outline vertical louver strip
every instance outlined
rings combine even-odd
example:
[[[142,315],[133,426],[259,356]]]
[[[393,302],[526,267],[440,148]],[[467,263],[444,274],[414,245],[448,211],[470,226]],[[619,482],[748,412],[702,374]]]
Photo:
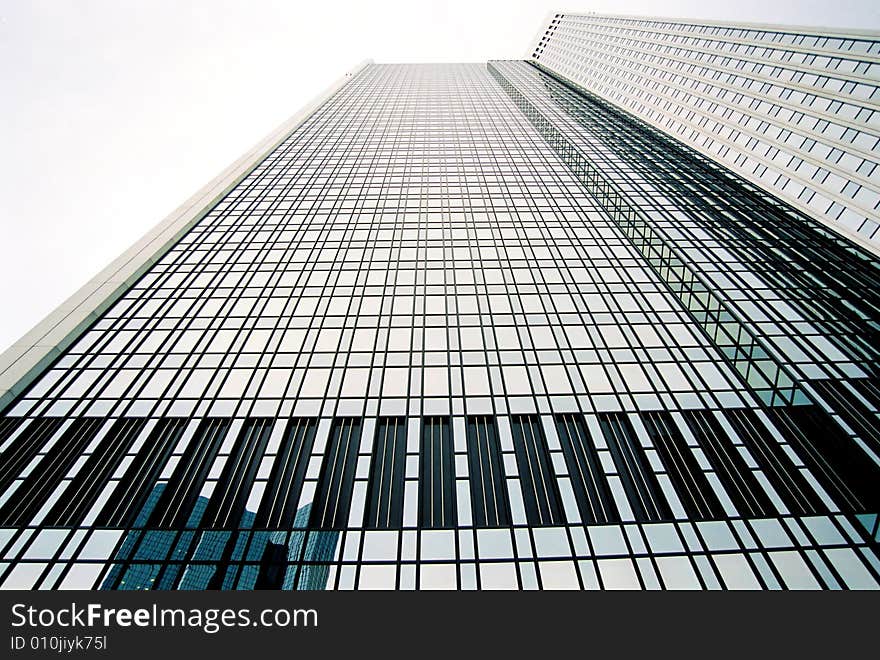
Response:
[[[473,520],[475,526],[482,527],[509,526],[511,522],[509,500],[503,468],[502,460],[494,418],[487,416],[470,416],[467,420],[467,446]]]
[[[202,420],[194,436],[190,441],[168,481],[164,487],[157,503],[147,522],[146,527],[169,528],[182,528],[187,526],[206,478],[229,429],[230,423],[229,419],[210,418]]]
[[[745,461],[741,453],[726,434],[718,421],[711,412],[702,410],[685,410],[682,414],[690,430],[718,477],[731,501],[742,517],[756,517],[778,515],[769,497]]]
[[[695,519],[708,519],[724,517],[725,513],[721,504],[700,467],[694,454],[669,413],[664,411],[642,413],[641,417],[646,429],[672,483],[688,517]]]
[[[70,526],[79,526],[100,496],[109,480],[146,425],[146,418],[122,418],[117,420],[85,462],[83,466],[75,476],[61,498],[49,512],[43,522],[47,525]]]
[[[880,508],[880,467],[843,430],[827,413],[814,406],[796,406],[770,409],[769,413],[786,439],[829,494],[845,510],[852,512],[877,512]]]
[[[364,527],[376,529],[398,529],[402,526],[403,516],[403,503],[406,451],[406,419],[401,417],[379,419],[374,440],[371,463],[371,473],[367,497],[367,510]]]
[[[317,426],[317,418],[292,418],[288,424],[284,438],[278,450],[255,521],[255,527],[261,529],[288,529],[293,526],[297,515],[297,509],[314,442]]]
[[[572,414],[557,414],[556,419],[556,426],[573,491],[584,523],[599,523],[620,522],[620,517],[614,501],[595,446],[590,436],[582,415]]]
[[[200,522],[200,526],[215,529],[233,529],[242,526],[242,517],[273,426],[273,420],[268,418],[251,418],[246,421],[226,462]]]
[[[99,418],[80,418],[75,420],[52,446],[16,490],[0,511],[0,524],[11,526],[27,525],[46,503],[51,495],[60,484],[71,468],[101,428],[104,420]]]
[[[454,456],[449,419],[445,417],[427,417],[423,419],[420,453],[420,526],[424,528],[444,528],[455,527],[457,518]]]
[[[636,520],[641,521],[658,521],[672,518],[671,510],[654,473],[650,466],[628,418],[623,413],[600,413],[597,419],[604,435],[623,487]]]
[[[22,471],[54,435],[65,420],[61,418],[41,418],[32,422],[10,445],[0,456],[0,493],[5,492]],[[15,430],[10,427],[9,436]]]
[[[123,476],[95,523],[97,526],[114,527],[129,527],[134,525],[141,511],[154,492],[157,479],[185,430],[186,418],[164,418],[159,421]]]
[[[750,409],[731,409],[724,413],[739,438],[758,462],[771,484],[791,513],[798,514],[827,513],[827,508],[816,492],[807,482],[805,478],[796,468],[782,446],[771,434],[758,417],[755,411]]]
[[[538,415],[523,415],[512,417],[512,436],[527,519],[530,525],[557,525],[565,522],[556,476],[553,470],[545,436]]]
[[[311,511],[310,527],[325,530],[340,529],[347,526],[353,488],[362,423],[360,418],[336,418],[332,426]]]

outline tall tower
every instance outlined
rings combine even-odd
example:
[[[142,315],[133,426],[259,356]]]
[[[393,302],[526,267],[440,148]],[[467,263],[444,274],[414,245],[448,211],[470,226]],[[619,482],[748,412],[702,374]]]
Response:
[[[2,358],[4,401],[0,426],[0,574],[3,588],[434,589],[878,588],[879,430],[877,377],[880,263],[876,253],[609,100],[544,64],[549,45],[537,60],[437,65],[364,63],[179,210]]]
[[[538,36],[531,54],[533,61],[676,137],[705,155],[845,235],[876,250],[880,244],[880,46],[878,32],[608,15],[559,13],[550,17]]]

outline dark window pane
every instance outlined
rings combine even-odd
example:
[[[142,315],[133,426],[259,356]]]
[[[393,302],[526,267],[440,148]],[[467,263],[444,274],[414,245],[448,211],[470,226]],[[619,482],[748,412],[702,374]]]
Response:
[[[876,452],[880,455],[880,415],[876,412],[872,411],[857,397],[849,390],[846,382],[827,380],[815,380],[810,382],[826,400],[831,407],[843,420],[854,431]],[[868,379],[853,379],[848,382],[854,389],[877,408],[880,403],[880,391],[875,383]]]
[[[598,523],[619,522],[620,518],[597,452],[582,415],[574,414],[558,414],[556,418],[556,426],[574,493],[584,523]]]
[[[637,520],[645,521],[672,519],[669,505],[651,468],[629,420],[623,413],[603,413],[598,415],[598,420],[612,456],[632,510]]]
[[[533,525],[561,525],[565,520],[562,509],[556,476],[552,468],[546,440],[539,417],[533,415],[512,417],[512,433],[524,503],[528,522]]]
[[[265,418],[251,418],[246,421],[226,462],[200,522],[201,527],[229,529],[250,525],[242,519],[255,477],[273,427],[273,420]]]
[[[344,528],[348,522],[362,424],[360,418],[336,418],[333,423],[322,466],[315,497],[311,507],[310,527],[327,530]]]
[[[369,528],[382,529],[396,529],[401,527],[403,518],[403,503],[406,451],[406,419],[402,417],[378,419],[372,454],[370,479],[367,498],[367,510],[364,525]]]
[[[456,497],[453,448],[450,430],[450,423],[448,417],[426,417],[423,421],[420,448],[420,494],[419,525],[425,528],[437,528],[454,527],[456,523]]]
[[[815,406],[797,406],[769,409],[780,430],[825,489],[840,505],[852,512],[876,512],[880,507],[880,468],[840,427],[828,414]]]
[[[467,445],[472,507],[474,525],[480,527],[506,526],[511,524],[509,506],[509,499],[503,472],[501,454],[496,431],[494,418],[487,416],[470,416],[467,420]]]
[[[641,414],[643,421],[654,446],[657,451],[687,515],[692,518],[699,519],[719,518],[724,516],[724,510],[699,465],[696,458],[668,412],[659,411]]]
[[[294,418],[289,421],[284,438],[278,450],[254,524],[256,528],[274,528],[287,529],[293,526],[304,526],[308,516],[298,515],[298,506],[303,484],[311,454],[317,426],[317,418]]]

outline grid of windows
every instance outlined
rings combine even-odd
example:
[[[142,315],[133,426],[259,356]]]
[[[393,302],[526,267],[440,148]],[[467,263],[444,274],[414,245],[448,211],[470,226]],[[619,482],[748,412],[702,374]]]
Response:
[[[524,63],[498,62],[489,67],[518,105],[591,190],[601,204],[721,348],[740,346],[738,352],[728,352],[752,387],[761,390],[751,371],[761,372],[772,383],[785,374],[788,383],[833,376],[864,378],[866,392],[872,392],[877,362],[875,321],[880,313],[875,287],[877,259],[823,229],[817,223],[729,175],[688,149],[662,140],[657,132],[597,98],[582,93]],[[780,400],[802,402],[804,397],[791,398],[782,391]]]
[[[880,241],[880,116],[880,35],[826,36],[802,30],[763,30],[597,15],[556,14],[531,53],[536,62],[636,114],[804,210],[874,242]]]
[[[356,75],[269,155],[83,334],[0,418],[0,578],[3,588],[199,589],[666,588],[877,588],[880,581],[876,544],[878,503],[869,488],[879,471],[840,422],[853,416],[874,430],[877,398],[864,379],[872,353],[815,348],[816,382],[855,388],[862,408],[838,412],[807,404],[815,393],[787,353],[771,356],[806,398],[769,400],[711,328],[747,328],[756,337],[777,337],[739,307],[784,287],[758,280],[753,263],[735,261],[739,288],[718,289],[735,314],[702,318],[671,280],[682,264],[701,276],[717,259],[697,259],[698,241],[658,268],[558,144],[551,142],[498,79],[500,70],[531,96],[528,85],[553,83],[527,64],[494,65],[371,65]],[[829,318],[799,320],[797,339],[829,336],[818,320],[836,324],[832,336],[861,337],[862,327],[828,301]],[[664,195],[631,179],[618,199],[641,210]],[[614,181],[628,177],[603,151],[588,155]],[[859,485],[845,486],[841,464],[859,459]],[[847,250],[811,227],[814,249]],[[722,209],[691,220],[711,233]],[[841,266],[835,273],[843,285],[866,274]],[[631,149],[673,149],[643,136]],[[567,128],[576,147],[585,132],[574,123]],[[673,233],[662,224],[660,251],[666,250]],[[613,115],[602,119],[625,133],[626,121]],[[688,199],[671,197],[667,206],[685,208]],[[687,171],[695,187],[707,177]],[[694,301],[704,294],[689,280]]]
[[[804,403],[811,398],[833,414],[856,419],[854,439],[847,439],[838,426],[824,421],[813,427],[798,409],[796,416],[814,430],[799,451],[825,489],[854,504],[848,490],[853,468],[864,476],[877,474],[877,456],[869,445],[878,419],[868,405],[856,413],[838,397],[818,395],[816,387],[805,391],[795,384],[833,370],[842,377],[856,373],[865,377],[859,386],[866,393],[873,392],[877,363],[873,348],[878,309],[872,279],[878,260],[828,233],[806,229],[817,225],[706,163],[700,156],[657,136],[656,131],[589,94],[585,94],[525,63],[491,63],[489,68],[518,106],[584,183],[715,342],[732,359],[739,372],[767,404]],[[764,439],[758,425],[744,413],[731,420],[793,511],[816,505],[818,499],[805,484],[799,461],[793,467],[784,439]],[[761,312],[761,306],[780,307],[801,322],[788,325],[785,342],[777,341],[781,330]],[[723,437],[714,432],[706,438],[730,479],[737,472],[737,457],[725,457],[713,439]],[[810,351],[790,349],[804,332],[815,334]],[[763,211],[760,224],[747,214],[751,205]],[[830,294],[827,305],[815,291],[818,283]],[[758,497],[748,502],[754,511],[767,510]],[[725,192],[738,202],[736,210],[724,203]],[[781,257],[804,266],[797,270],[783,265]],[[757,492],[746,481],[738,491]],[[724,245],[719,252],[701,249]],[[771,407],[773,416],[785,414]],[[874,507],[862,498],[862,507]]]
[[[144,504],[133,529],[49,527],[2,531],[3,558],[10,561],[7,586],[142,588],[511,588],[737,588],[876,587],[878,563],[870,545],[845,515],[814,512],[792,516],[770,480],[730,451],[742,430],[723,424],[732,415],[767,424],[748,411],[726,412],[647,413],[508,417],[470,416],[451,426],[453,435],[468,441],[464,462],[473,468],[462,476],[471,494],[457,511],[460,524],[470,509],[487,522],[444,529],[427,518],[417,525],[348,524],[331,531],[334,514],[356,508],[343,488],[318,487],[318,493],[335,492],[334,497],[303,498],[287,530],[265,530],[254,512],[277,500],[277,492],[265,490],[227,526],[221,516],[213,528],[171,525],[161,530],[149,520],[157,512],[182,515],[184,520],[214,521],[237,481],[230,477],[224,490],[189,498],[175,478],[142,485]],[[302,444],[304,421],[252,419],[243,424],[223,472],[245,474],[241,446],[269,452],[269,442],[242,442],[242,438],[286,438],[285,447]],[[436,418],[385,418],[377,423],[371,456],[387,456],[387,445],[415,446],[416,440],[451,429]],[[724,503],[724,515],[705,507],[695,512],[683,504],[692,492],[680,487],[653,442],[662,434],[675,439],[680,465],[690,465],[695,479],[712,485],[700,494]],[[361,419],[337,418],[315,435],[330,448],[321,461],[320,482],[357,435]],[[199,424],[190,441],[199,447],[209,444],[234,421],[214,419]],[[372,463],[369,493],[388,484]],[[571,458],[574,441],[593,458]],[[138,420],[121,419],[111,425],[119,432]],[[574,482],[592,498],[574,497]],[[189,453],[195,466],[204,452]],[[705,460],[711,450],[726,458]],[[587,482],[583,466],[594,474]],[[534,487],[540,474],[544,488]]]

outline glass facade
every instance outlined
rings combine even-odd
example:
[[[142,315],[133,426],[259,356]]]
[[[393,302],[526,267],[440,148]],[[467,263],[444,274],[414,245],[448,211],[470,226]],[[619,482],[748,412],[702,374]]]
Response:
[[[594,95],[528,62],[369,65],[349,80],[218,202],[18,398],[0,417],[0,580],[4,589],[601,589],[876,588],[880,587],[877,341],[879,260],[818,222]]]
[[[651,123],[802,210],[869,242],[876,249],[880,240],[880,33],[780,26],[755,26],[592,14],[555,14],[539,35],[532,52],[532,59],[558,74]]]

